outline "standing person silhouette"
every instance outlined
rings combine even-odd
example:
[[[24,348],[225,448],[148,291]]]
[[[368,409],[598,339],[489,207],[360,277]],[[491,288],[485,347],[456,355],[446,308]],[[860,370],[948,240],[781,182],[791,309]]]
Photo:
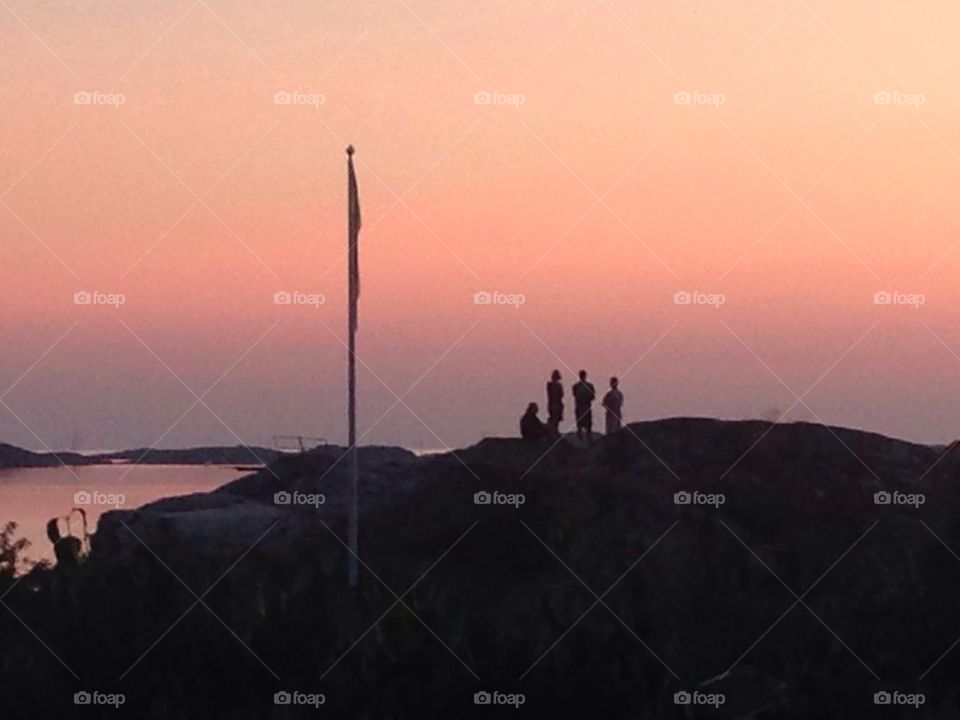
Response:
[[[585,429],[588,442],[592,442],[592,404],[596,395],[594,385],[587,381],[587,374],[586,370],[579,370],[579,382],[573,386],[572,393],[574,397],[577,432],[578,439],[582,438],[582,433]]]
[[[622,426],[622,409],[624,398],[623,394],[618,387],[619,382],[617,377],[611,377],[609,382],[610,386],[610,390],[606,393],[602,400],[602,405],[605,410],[605,433],[609,434],[620,430]]]
[[[564,408],[563,401],[564,390],[561,381],[561,375],[559,371],[555,369],[551,374],[551,378],[546,385],[548,419],[547,424],[550,436],[553,440],[559,438],[560,434],[559,426],[563,419],[563,412]]]

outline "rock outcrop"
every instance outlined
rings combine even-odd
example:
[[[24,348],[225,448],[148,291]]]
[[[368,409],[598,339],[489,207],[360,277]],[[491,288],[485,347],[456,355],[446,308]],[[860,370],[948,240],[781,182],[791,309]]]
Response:
[[[48,572],[27,580],[6,601],[64,660],[124,692],[139,717],[287,718],[287,708],[273,704],[275,692],[324,693],[326,715],[340,717],[450,717],[473,713],[477,692],[522,693],[530,716],[640,718],[720,716],[740,718],[875,717],[874,692],[924,693],[918,717],[960,717],[954,688],[960,653],[948,651],[960,633],[954,602],[960,590],[957,453],[850,429],[682,418],[635,424],[586,448],[493,438],[454,453],[420,457],[396,448],[361,448],[361,584],[346,587],[346,510],[351,469],[341,447],[289,456],[217,490],[103,515],[87,562],[67,578]],[[28,634],[17,632],[0,654],[17,687],[71,680],[62,667]],[[724,698],[721,709],[674,703],[686,692]],[[57,710],[57,696],[37,691],[33,700]]]

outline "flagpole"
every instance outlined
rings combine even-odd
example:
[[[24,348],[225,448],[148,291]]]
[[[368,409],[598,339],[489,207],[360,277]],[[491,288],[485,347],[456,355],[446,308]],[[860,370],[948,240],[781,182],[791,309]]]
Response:
[[[346,148],[348,159],[348,250],[349,255],[348,280],[348,327],[349,331],[348,348],[348,440],[351,459],[351,473],[348,524],[348,543],[350,552],[348,558],[348,582],[350,587],[356,587],[358,583],[358,454],[356,444],[356,355],[357,301],[359,274],[357,245],[359,229],[359,207],[352,158],[355,149],[351,145]]]
[[[348,541],[350,552],[348,559],[348,579],[350,587],[355,587],[358,583],[358,526],[359,522],[358,513],[358,454],[356,446],[356,370],[355,363],[356,341],[356,330],[352,328],[349,335],[348,382],[349,403],[348,412],[349,435],[348,439],[350,450],[351,464],[350,503],[348,525]]]

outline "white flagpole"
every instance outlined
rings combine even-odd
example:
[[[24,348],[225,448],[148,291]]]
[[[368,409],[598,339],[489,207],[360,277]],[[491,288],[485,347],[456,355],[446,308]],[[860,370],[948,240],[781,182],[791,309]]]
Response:
[[[346,149],[348,157],[348,293],[349,297],[348,320],[349,337],[348,356],[348,440],[351,459],[351,473],[348,527],[348,543],[350,551],[348,559],[348,580],[350,587],[356,587],[358,583],[358,454],[356,446],[356,353],[357,303],[359,275],[358,257],[359,209],[355,177],[352,161],[354,150],[352,145]]]
[[[348,419],[349,427],[349,442],[351,461],[350,503],[348,525],[348,541],[350,552],[348,559],[348,579],[350,587],[355,587],[358,583],[358,527],[359,523],[358,512],[358,454],[356,444],[356,371],[355,367],[356,333],[355,329],[351,329],[349,339],[348,387],[349,397]]]

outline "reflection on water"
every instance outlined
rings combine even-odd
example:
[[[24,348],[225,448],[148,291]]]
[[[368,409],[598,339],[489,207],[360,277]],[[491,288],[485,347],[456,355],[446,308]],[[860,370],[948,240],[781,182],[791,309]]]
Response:
[[[133,509],[160,498],[212,490],[251,471],[241,471],[229,466],[197,465],[95,465],[91,466],[14,469],[0,470],[0,526],[13,519],[18,525],[15,538],[25,537],[32,544],[24,554],[31,560],[52,559],[52,547],[46,535],[46,524],[49,519],[68,514],[73,507],[80,506],[87,512],[90,532],[95,531],[97,520],[102,513],[112,509],[118,504],[121,509]],[[79,536],[81,530],[77,527],[73,532]]]

